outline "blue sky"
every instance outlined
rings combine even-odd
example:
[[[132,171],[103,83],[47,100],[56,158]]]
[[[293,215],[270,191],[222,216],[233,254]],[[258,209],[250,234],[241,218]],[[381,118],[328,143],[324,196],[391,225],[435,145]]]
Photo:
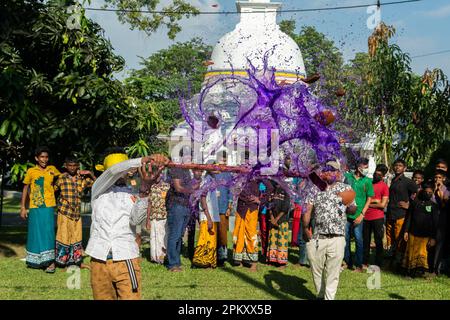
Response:
[[[166,34],[166,30],[162,29],[150,36],[141,31],[130,30],[128,25],[121,25],[115,13],[109,12],[88,11],[87,15],[101,25],[105,30],[105,34],[111,41],[116,53],[124,57],[126,61],[126,69],[139,68],[140,57],[147,57],[158,50],[166,48],[175,42],[188,40],[196,36],[203,38],[206,43],[213,45],[226,33],[232,30],[239,19],[239,15],[202,15],[183,20],[181,24],[183,29],[174,41],[170,40]],[[422,0],[421,2],[384,6],[381,12],[383,21],[396,27],[398,33],[392,40],[413,57],[419,55],[450,49],[450,0]],[[298,28],[302,25],[312,25],[329,37],[343,53],[346,60],[352,59],[356,52],[367,51],[367,39],[373,30],[368,29],[366,21],[370,17],[365,8],[301,13],[283,13],[278,15],[278,21],[285,19],[295,19]],[[375,0],[280,0],[283,4],[283,9],[295,9],[375,3]],[[412,67],[414,72],[421,74],[427,68],[441,68],[450,77],[450,53],[412,59]],[[235,0],[193,0],[189,1],[204,11],[235,11]],[[103,0],[92,0],[91,7],[100,7]],[[391,2],[400,0],[385,0],[381,2]],[[121,73],[117,77],[122,78],[126,73]],[[212,7],[218,3],[218,7]]]

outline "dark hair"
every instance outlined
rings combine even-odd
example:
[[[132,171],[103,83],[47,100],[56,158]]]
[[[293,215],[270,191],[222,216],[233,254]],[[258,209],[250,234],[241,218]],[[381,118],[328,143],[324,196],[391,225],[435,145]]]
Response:
[[[51,154],[50,153],[50,151],[48,147],[46,146],[38,146],[35,150],[35,156],[38,157],[43,153]]]
[[[77,163],[77,164],[79,163],[78,159],[74,156],[69,156],[65,158],[65,163]]]
[[[427,188],[433,189],[434,191],[434,185],[428,182],[427,182],[423,184],[422,190],[423,190]]]
[[[368,165],[369,163],[369,159],[365,158],[360,158],[356,163],[356,165],[357,167],[361,165]]]
[[[435,171],[434,176],[437,175],[441,175],[445,177],[447,177],[447,174],[444,170],[438,169],[436,170]]]
[[[423,170],[417,169],[419,170],[415,170],[413,173],[413,176],[417,174],[423,176],[421,177],[425,177],[425,174]]]
[[[406,167],[406,162],[402,159],[399,158],[395,160],[393,164],[394,165],[398,163],[400,163],[404,166]]]
[[[448,167],[448,163],[443,159],[441,158],[436,161],[436,165],[441,164],[443,164]]]
[[[378,164],[376,167],[375,171],[377,171],[382,172],[383,176],[387,174],[388,170],[388,167],[384,164]]]

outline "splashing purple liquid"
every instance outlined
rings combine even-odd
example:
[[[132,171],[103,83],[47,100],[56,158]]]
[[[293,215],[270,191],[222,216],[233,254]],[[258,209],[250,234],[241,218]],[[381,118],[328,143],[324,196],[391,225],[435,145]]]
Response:
[[[191,138],[202,144],[207,143],[212,132],[221,131],[223,138],[215,142],[207,149],[211,154],[215,154],[226,144],[229,139],[233,139],[231,132],[235,132],[240,129],[267,129],[265,139],[238,139],[234,142],[251,150],[261,150],[261,147],[266,147],[268,156],[278,156],[277,151],[271,148],[272,137],[270,133],[277,129],[279,133],[279,147],[285,157],[289,156],[292,161],[289,171],[305,177],[309,175],[315,164],[323,165],[328,159],[342,159],[341,149],[338,140],[338,133],[327,123],[323,121],[324,114],[337,114],[333,108],[323,105],[320,100],[311,93],[307,85],[301,81],[288,85],[279,85],[275,78],[275,70],[267,67],[267,54],[264,60],[264,70],[258,70],[249,62],[248,79],[233,75],[222,75],[210,80],[198,95],[189,100],[180,99],[181,110],[187,123],[194,133]],[[293,196],[293,191],[284,183],[285,173],[281,170],[268,176],[262,174],[262,169],[270,167],[270,164],[263,163],[259,158],[249,174],[243,174],[235,175],[232,182],[228,184],[236,198],[245,183],[253,179],[268,178],[278,183]],[[203,187],[194,194],[194,198],[218,187],[216,184]],[[196,124],[201,123],[200,128]]]

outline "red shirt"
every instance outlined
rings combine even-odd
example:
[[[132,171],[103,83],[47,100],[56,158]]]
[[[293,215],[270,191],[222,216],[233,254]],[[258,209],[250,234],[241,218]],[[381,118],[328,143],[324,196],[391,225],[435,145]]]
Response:
[[[381,181],[373,185],[374,192],[374,196],[372,199],[381,201],[383,197],[389,197],[389,188],[385,182]],[[364,220],[368,220],[368,221],[380,219],[384,218],[384,211],[381,209],[372,208],[368,208],[365,215]]]

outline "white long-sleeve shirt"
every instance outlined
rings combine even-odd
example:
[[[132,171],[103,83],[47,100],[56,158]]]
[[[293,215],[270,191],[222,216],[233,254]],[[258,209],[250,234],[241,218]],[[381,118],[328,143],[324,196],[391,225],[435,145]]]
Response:
[[[140,167],[141,165],[142,158],[138,158],[134,159],[130,159],[119,163],[111,167],[105,171],[97,178],[92,187],[92,194],[91,201],[93,201],[99,196],[113,186],[120,177],[121,177],[131,169]]]
[[[92,205],[92,221],[90,238],[85,252],[92,257],[104,261],[105,261],[110,250],[113,256],[114,261],[133,259],[139,257],[139,248],[135,240],[137,235],[130,225],[130,216],[136,203],[131,188],[114,186],[115,182],[130,169],[141,166],[141,159],[131,159],[115,165],[104,172],[96,181],[93,185],[91,207]]]

